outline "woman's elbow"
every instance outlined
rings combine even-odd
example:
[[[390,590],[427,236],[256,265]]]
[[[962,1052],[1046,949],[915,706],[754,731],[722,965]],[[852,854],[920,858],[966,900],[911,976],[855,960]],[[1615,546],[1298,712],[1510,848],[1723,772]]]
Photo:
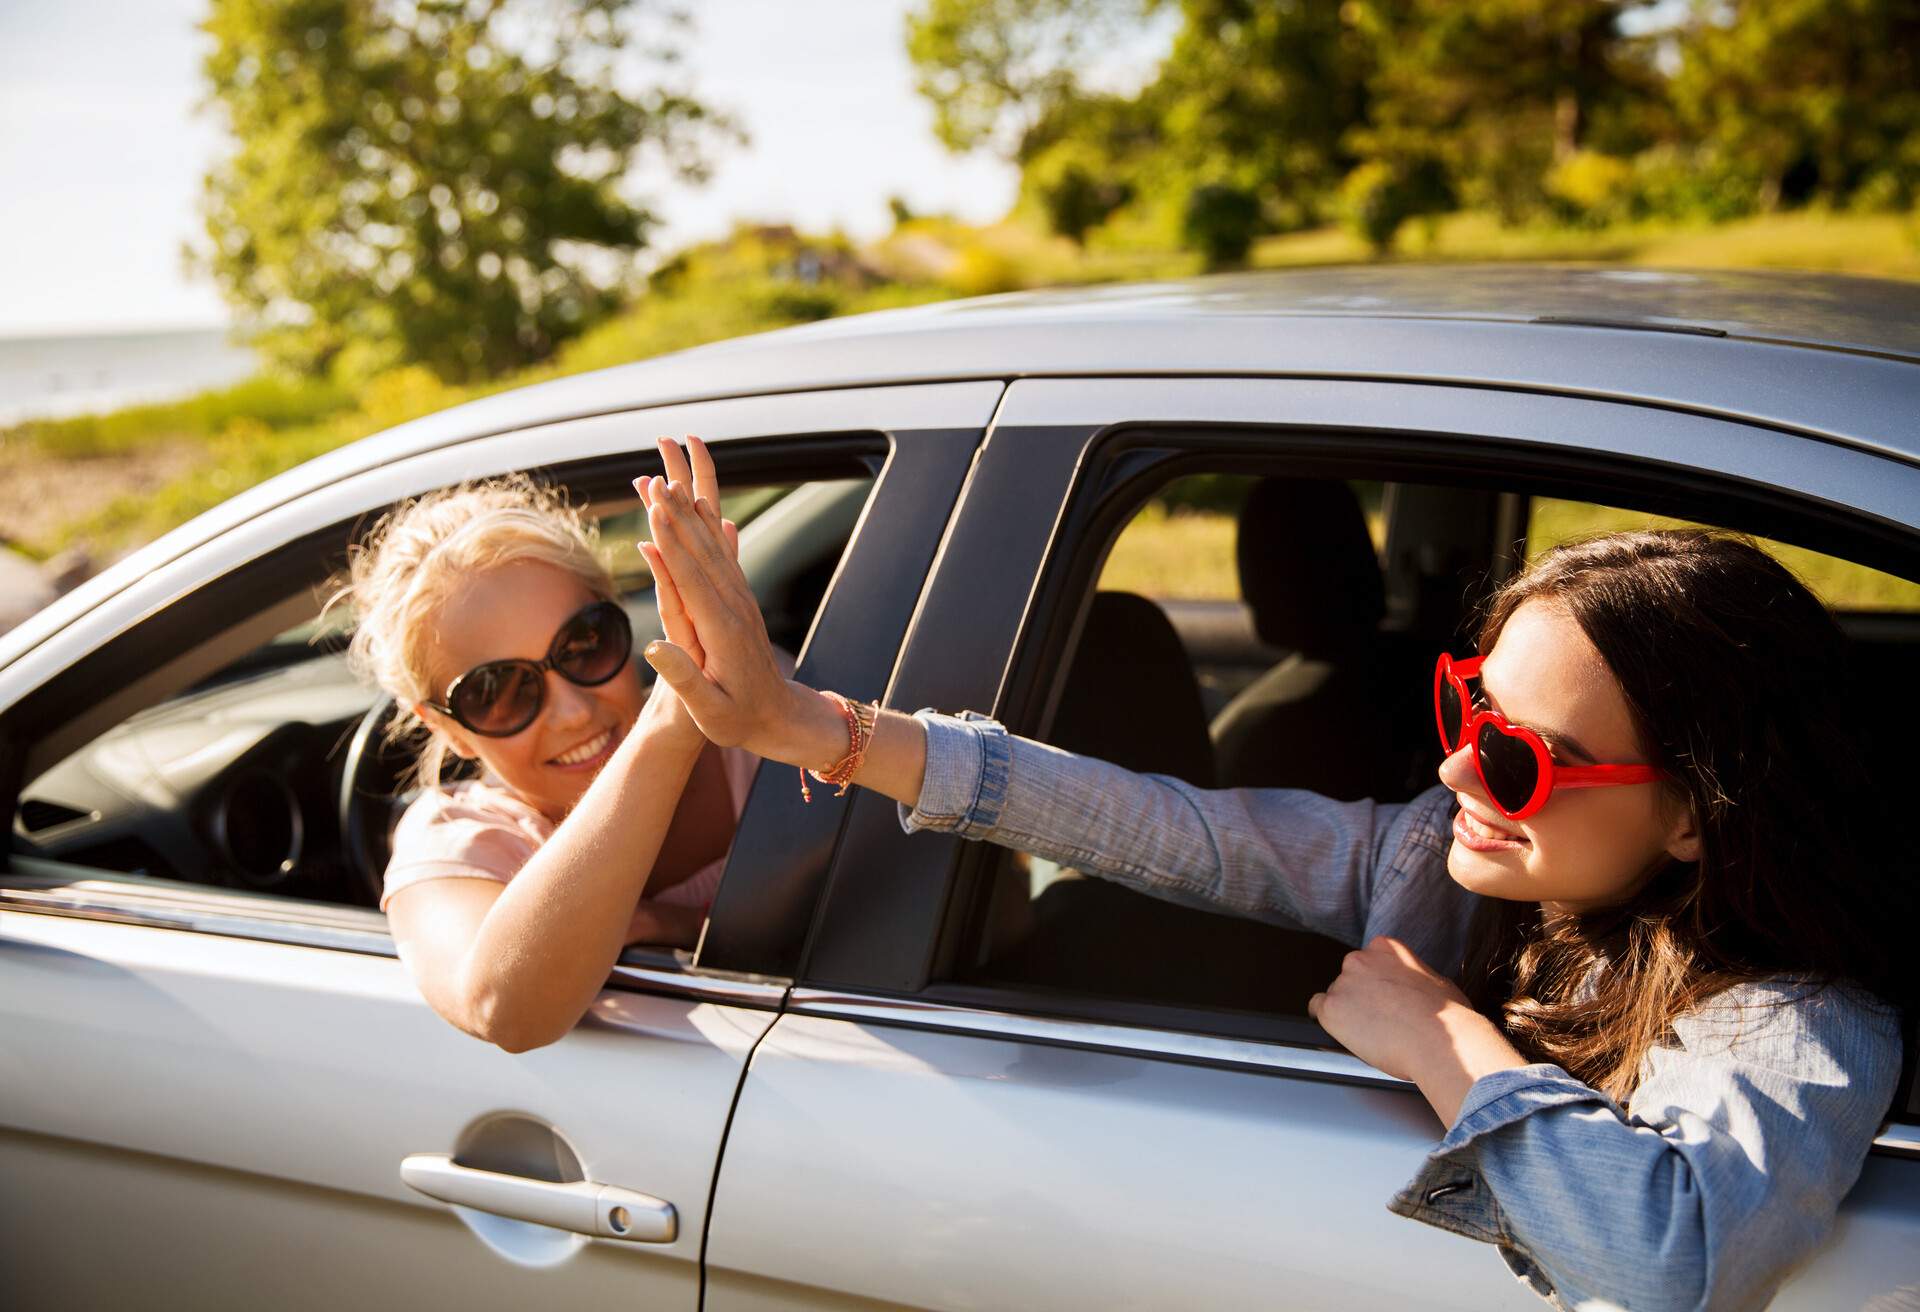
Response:
[[[456,1013],[447,1017],[460,1029],[509,1053],[518,1054],[550,1045],[566,1035],[579,1019],[577,1015],[559,1015],[551,1007],[542,1007],[514,992],[479,984],[465,989]]]
[[[566,1031],[527,1025],[503,1023],[496,1020],[483,1023],[468,1032],[510,1054],[520,1054],[550,1045],[561,1037]]]

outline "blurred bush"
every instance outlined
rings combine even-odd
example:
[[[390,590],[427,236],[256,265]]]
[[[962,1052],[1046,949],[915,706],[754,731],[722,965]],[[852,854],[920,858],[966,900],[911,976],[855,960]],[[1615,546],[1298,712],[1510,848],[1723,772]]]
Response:
[[[1635,170],[1631,161],[1593,151],[1582,150],[1574,153],[1549,169],[1544,178],[1544,189],[1563,219],[1595,226],[1635,217]]]
[[[1451,208],[1453,199],[1442,165],[1428,157],[1407,162],[1376,159],[1355,168],[1342,183],[1339,203],[1347,226],[1377,254],[1389,252],[1402,225],[1411,219],[1431,216]]]
[[[1214,270],[1243,264],[1254,241],[1262,229],[1262,214],[1259,198],[1247,189],[1224,184],[1208,184],[1195,188],[1189,195],[1182,221],[1183,244],[1201,253],[1206,268]]]

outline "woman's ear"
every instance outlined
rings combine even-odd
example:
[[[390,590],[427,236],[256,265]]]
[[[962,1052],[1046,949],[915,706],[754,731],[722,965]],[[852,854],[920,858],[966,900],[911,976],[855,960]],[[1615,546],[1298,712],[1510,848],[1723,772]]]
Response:
[[[1666,847],[1667,854],[1678,861],[1692,863],[1700,861],[1702,848],[1699,828],[1693,807],[1689,804],[1682,804],[1676,810]]]
[[[427,727],[429,732],[439,737],[457,757],[467,760],[478,759],[478,751],[471,738],[446,716],[434,711],[423,703],[417,702],[412,704],[411,710]]]

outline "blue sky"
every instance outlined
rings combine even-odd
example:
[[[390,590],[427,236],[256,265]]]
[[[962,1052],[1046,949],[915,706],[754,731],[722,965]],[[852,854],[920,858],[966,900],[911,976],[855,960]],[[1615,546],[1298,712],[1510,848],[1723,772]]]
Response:
[[[195,207],[201,177],[221,145],[217,126],[195,110],[203,38],[194,30],[206,0],[0,0],[0,229],[0,335],[222,324],[226,314],[212,286],[184,275],[178,251],[199,230]],[[1017,179],[1010,166],[987,156],[951,156],[932,137],[930,109],[914,93],[901,30],[912,0],[701,0],[687,62],[697,94],[732,113],[751,135],[751,146],[729,150],[703,190],[665,183],[647,189],[666,225],[656,240],[667,250],[726,230],[734,218],[787,220],[812,229],[841,225],[861,237],[886,231],[888,194],[902,193],[916,209],[950,211],[975,222],[999,217],[1011,203]]]

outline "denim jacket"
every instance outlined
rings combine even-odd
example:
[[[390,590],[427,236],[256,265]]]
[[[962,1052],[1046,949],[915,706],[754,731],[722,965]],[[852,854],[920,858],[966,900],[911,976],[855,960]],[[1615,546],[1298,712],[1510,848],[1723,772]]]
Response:
[[[1869,996],[1836,987],[1810,993],[1781,983],[1736,986],[1675,1023],[1672,1043],[1650,1052],[1626,1106],[1546,1063],[1504,1070],[1481,1077],[1415,1178],[1387,1204],[1394,1212],[1495,1245],[1517,1276],[1558,1307],[1759,1308],[1828,1235],[1841,1200],[1857,1178],[1900,1075],[1899,1019]],[[1141,775],[1009,735],[993,720],[919,712],[927,732],[926,776],[917,808],[900,808],[905,828],[945,831],[1015,847],[1170,901],[1313,929],[1355,946],[1384,933],[1401,939],[1439,973],[1459,977],[1476,897],[1452,881],[1445,868],[1455,799],[1438,787],[1405,804],[1339,802],[1302,790],[1205,791],[1164,776]]]

